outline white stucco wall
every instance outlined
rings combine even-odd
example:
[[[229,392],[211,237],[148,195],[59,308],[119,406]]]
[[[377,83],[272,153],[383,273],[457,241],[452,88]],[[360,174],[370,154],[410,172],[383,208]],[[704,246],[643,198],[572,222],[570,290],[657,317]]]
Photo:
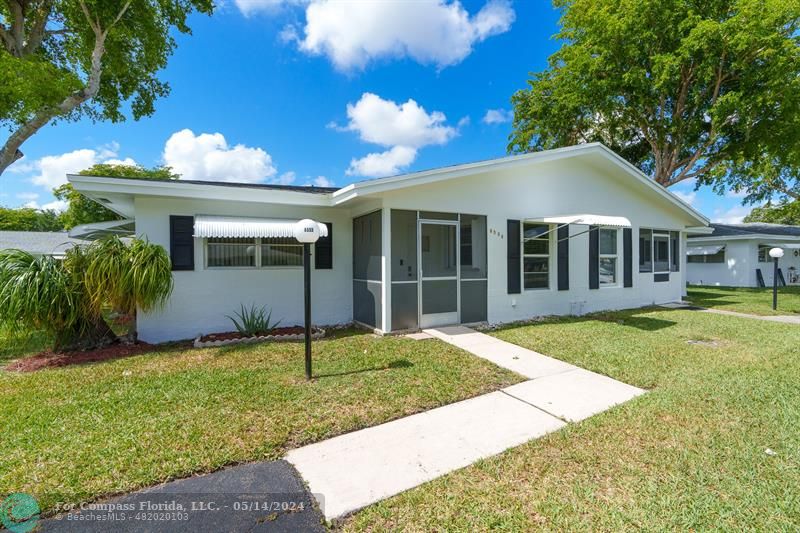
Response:
[[[140,313],[137,322],[139,338],[147,342],[156,342],[192,338],[199,334],[233,330],[232,322],[224,315],[231,315],[243,305],[265,305],[273,311],[272,319],[281,319],[283,325],[303,324],[303,267],[292,267],[265,269],[205,269],[203,239],[195,239],[195,271],[174,271],[174,291],[169,303],[163,310],[150,313]],[[137,197],[136,202],[136,232],[169,250],[169,215],[220,215],[289,218],[309,218],[333,224],[333,270],[312,270],[312,317],[315,324],[325,325],[349,323],[352,319],[352,223],[348,209],[283,206],[238,202]]]
[[[541,315],[568,314],[577,306],[584,312],[629,308],[680,300],[684,291],[685,267],[679,273],[671,273],[669,282],[654,283],[652,274],[638,274],[638,227],[678,231],[698,223],[677,207],[649,192],[629,176],[589,165],[580,161],[563,161],[531,167],[520,167],[381,194],[382,206],[388,208],[456,212],[488,216],[488,319],[491,324],[519,320]],[[634,287],[622,288],[622,232],[618,239],[618,286],[590,290],[588,274],[588,233],[570,239],[570,291],[557,291],[555,247],[551,245],[551,285],[549,289],[523,290],[521,294],[507,294],[506,245],[506,220],[583,213],[629,217],[633,226]],[[572,235],[589,229],[584,226],[571,226]],[[391,301],[385,301],[388,322]],[[391,273],[386,271],[386,278],[391,280]],[[681,244],[681,255],[686,247]]]
[[[729,240],[725,241],[715,240],[707,240],[692,238],[689,246],[725,245],[725,263],[688,263],[687,267],[688,283],[698,285],[742,287],[757,287],[756,269],[760,267],[765,283],[768,287],[772,286],[774,266],[772,262],[758,263],[758,244],[777,244],[781,243],[781,238],[761,239]],[[794,256],[794,250],[786,249],[784,258],[780,260],[779,265],[783,272],[785,280],[789,283],[789,268],[793,266],[800,271],[800,257]]]

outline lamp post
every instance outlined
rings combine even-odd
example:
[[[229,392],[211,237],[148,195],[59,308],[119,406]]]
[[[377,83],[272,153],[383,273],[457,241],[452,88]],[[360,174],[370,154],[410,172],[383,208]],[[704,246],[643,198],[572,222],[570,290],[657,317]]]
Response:
[[[310,246],[318,240],[320,236],[320,232],[318,223],[309,219],[303,219],[296,223],[294,229],[294,235],[295,239],[303,244],[304,291],[305,342],[305,372],[306,378],[310,380],[312,376],[311,341],[311,257]]]
[[[784,254],[784,249],[776,247],[769,250],[769,254],[773,259],[774,263],[773,282],[773,310],[777,310],[778,288],[778,266],[779,260]]]

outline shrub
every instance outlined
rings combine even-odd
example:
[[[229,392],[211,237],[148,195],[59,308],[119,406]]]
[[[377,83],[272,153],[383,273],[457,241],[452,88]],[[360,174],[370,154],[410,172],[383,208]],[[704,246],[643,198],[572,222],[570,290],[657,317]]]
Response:
[[[236,318],[226,315],[233,323],[239,333],[245,336],[253,336],[267,333],[279,325],[280,320],[274,323],[271,322],[271,309],[268,314],[265,306],[258,308],[254,304],[247,308],[242,304],[240,311],[234,313]]]

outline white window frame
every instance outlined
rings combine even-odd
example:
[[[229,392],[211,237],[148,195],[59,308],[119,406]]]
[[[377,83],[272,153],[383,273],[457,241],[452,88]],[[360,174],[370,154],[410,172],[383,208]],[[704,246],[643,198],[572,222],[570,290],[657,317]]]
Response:
[[[286,265],[262,266],[262,256],[261,252],[262,238],[253,238],[255,247],[254,258],[254,266],[209,266],[208,238],[203,238],[204,269],[209,270],[223,270],[227,271],[240,270],[271,270],[294,269],[303,269],[302,261],[300,265]],[[285,244],[302,248],[303,244],[299,243],[286,242]]]
[[[757,263],[762,264],[768,264],[773,261],[769,254],[770,246],[761,244],[757,244]],[[764,261],[761,260],[761,253],[762,247],[764,250]]]
[[[520,268],[522,277],[521,282],[521,286],[524,291],[547,291],[552,289],[552,278],[551,274],[553,270],[552,257],[554,231],[552,225],[543,223],[525,222],[523,221],[520,226],[521,238],[521,264]],[[525,258],[545,258],[547,261],[547,285],[544,287],[537,287],[525,288]],[[548,254],[529,254],[525,253],[525,224],[535,226],[543,226],[549,228],[545,238],[531,239],[529,240],[547,240],[548,244]]]
[[[611,227],[601,227],[598,230],[598,272],[603,259],[613,258],[615,263],[614,272],[615,281],[612,283],[602,281],[602,277],[599,281],[600,288],[605,288],[620,287],[620,271],[619,267],[620,247],[621,241],[619,228]],[[615,242],[616,246],[616,250],[614,254],[606,254],[600,253],[600,244],[599,246],[600,234],[603,231],[614,231],[616,236]]]

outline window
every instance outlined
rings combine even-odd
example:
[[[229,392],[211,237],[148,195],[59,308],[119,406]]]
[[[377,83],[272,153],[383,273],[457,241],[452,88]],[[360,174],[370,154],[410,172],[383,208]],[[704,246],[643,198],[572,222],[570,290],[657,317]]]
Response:
[[[639,273],[649,273],[653,271],[652,254],[652,229],[644,229],[640,228],[639,233]]]
[[[208,268],[252,268],[298,266],[303,266],[303,248],[301,244],[289,239],[249,239],[227,238],[209,238],[206,242],[206,264]]]
[[[668,233],[661,234],[655,233],[653,235],[653,253],[654,273],[666,273],[670,272],[670,238]]]
[[[769,255],[769,251],[772,247],[765,245],[758,245],[758,263],[768,263],[772,261]]]
[[[601,285],[613,285],[617,284],[617,273],[618,253],[617,240],[618,230],[601,228],[599,231],[599,280]]]
[[[207,267],[254,267],[256,258],[255,249],[256,239],[216,238],[209,238],[207,241]]]
[[[549,289],[550,227],[547,225],[524,223],[523,228],[523,276],[525,289]]]
[[[703,255],[691,255],[687,257],[687,262],[692,263],[725,263],[725,253],[724,248],[719,251],[713,254]]]

